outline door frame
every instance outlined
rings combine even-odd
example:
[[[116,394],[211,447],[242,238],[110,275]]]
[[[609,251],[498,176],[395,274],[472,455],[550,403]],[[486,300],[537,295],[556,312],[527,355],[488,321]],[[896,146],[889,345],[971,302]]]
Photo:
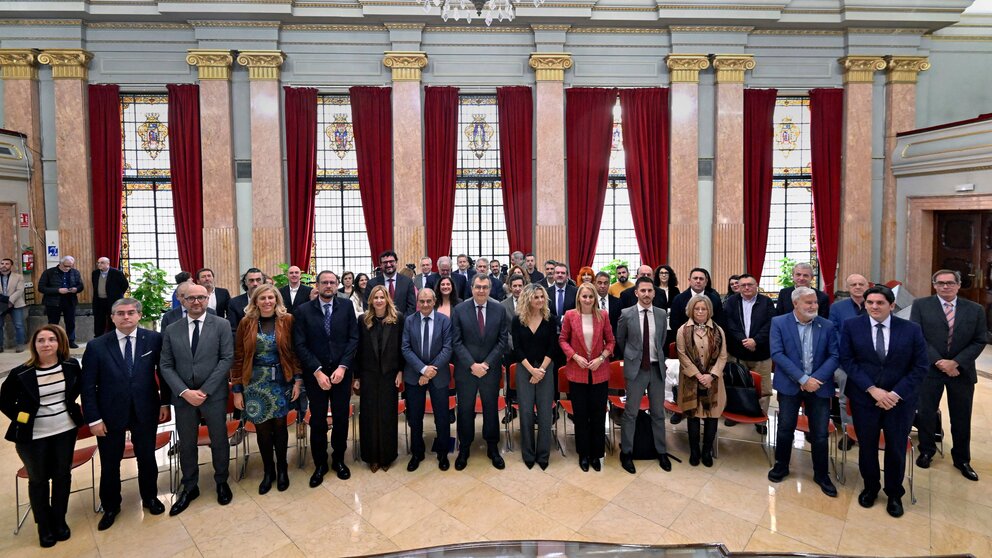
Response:
[[[932,295],[931,280],[935,248],[934,243],[935,213],[939,211],[966,211],[971,212],[992,211],[992,194],[987,195],[915,196],[907,197],[907,211],[908,215],[906,244],[905,281],[906,288],[918,298]]]

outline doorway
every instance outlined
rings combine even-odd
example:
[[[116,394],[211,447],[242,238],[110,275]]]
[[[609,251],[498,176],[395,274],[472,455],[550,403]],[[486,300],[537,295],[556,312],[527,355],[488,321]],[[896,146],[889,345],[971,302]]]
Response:
[[[939,269],[947,269],[959,271],[961,275],[961,288],[958,295],[980,304],[986,311],[987,318],[992,325],[992,211],[937,211],[935,215],[934,255],[931,273]]]

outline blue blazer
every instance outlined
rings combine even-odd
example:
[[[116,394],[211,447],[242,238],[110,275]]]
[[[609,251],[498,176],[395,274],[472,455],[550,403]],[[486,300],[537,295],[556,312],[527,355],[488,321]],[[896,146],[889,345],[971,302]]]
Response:
[[[171,394],[168,384],[161,378],[158,367],[163,341],[161,333],[140,328],[135,330],[133,373],[128,377],[115,329],[86,344],[82,364],[81,387],[82,404],[85,420],[90,423],[102,420],[109,430],[123,430],[129,426],[133,407],[136,421],[142,424],[157,423],[160,407],[170,404]]]
[[[450,370],[449,366],[452,355],[452,339],[451,320],[446,316],[435,311],[433,316],[432,335],[429,354],[423,355],[423,316],[419,311],[405,318],[401,348],[406,363],[403,372],[404,382],[413,385],[417,384],[421,375],[421,370],[428,365],[435,366],[438,372],[431,382],[436,387],[446,387],[450,382]]]
[[[324,318],[321,298],[318,297],[299,307],[294,313],[294,342],[304,378],[312,378],[318,367],[329,376],[339,366],[352,367],[358,346],[359,333],[357,319],[352,301],[335,295],[331,301],[332,307],[331,330],[329,337],[324,329]]]
[[[920,325],[892,315],[889,346],[884,362],[880,361],[874,347],[874,333],[870,316],[864,315],[844,322],[839,349],[841,365],[848,375],[846,392],[853,405],[874,405],[874,400],[866,391],[872,386],[895,392],[908,404],[915,407],[918,399],[918,390],[928,368],[926,344]]]
[[[784,395],[796,395],[800,393],[802,378],[806,375],[802,359],[802,343],[798,332],[794,313],[772,317],[770,335],[771,357],[775,364],[775,373],[773,377],[773,388]],[[823,383],[816,393],[816,397],[827,398],[832,397],[834,393],[834,375],[839,363],[838,346],[833,324],[828,320],[818,316],[813,321],[812,331],[813,355],[812,377]]]
[[[829,318],[835,327],[835,332],[839,341],[843,323],[849,319],[857,317],[866,313],[863,307],[860,313],[852,300],[848,298],[835,302],[830,306],[829,313]]]

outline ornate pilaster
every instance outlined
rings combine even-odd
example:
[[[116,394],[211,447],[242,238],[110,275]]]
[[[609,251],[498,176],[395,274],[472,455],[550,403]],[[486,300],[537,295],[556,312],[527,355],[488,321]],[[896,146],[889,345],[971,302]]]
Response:
[[[422,73],[422,69],[426,66],[428,59],[426,52],[418,51],[388,51],[384,53],[383,65],[392,70],[392,79],[393,83],[407,81],[420,82]]]
[[[543,81],[564,82],[564,71],[571,68],[573,65],[572,57],[570,53],[563,52],[553,53],[536,52],[531,54],[529,64],[536,72],[536,80],[539,82]]]
[[[237,63],[248,68],[249,72],[249,79],[252,81],[260,81],[264,80],[277,81],[280,79],[280,68],[286,57],[282,51],[276,50],[261,50],[257,51],[240,51],[237,58]]]
[[[754,69],[756,65],[753,55],[741,55],[731,54],[729,55],[714,55],[713,60],[713,66],[716,72],[716,82],[719,84],[743,84],[745,72]]]
[[[699,115],[699,72],[709,67],[710,62],[705,54],[669,54],[665,59],[670,72],[670,187],[671,193],[669,255],[669,263],[679,275],[687,275],[689,270],[700,262],[699,231],[698,151]],[[648,262],[652,265],[658,265],[662,262]]]
[[[844,84],[853,83],[872,83],[874,79],[874,72],[883,70],[886,66],[885,60],[880,57],[874,56],[847,56],[839,59],[839,62],[844,69],[843,80]]]
[[[566,222],[565,146],[564,99],[564,70],[574,67],[570,52],[536,52],[531,54],[529,65],[536,73],[535,124],[535,138],[536,160],[540,162],[536,168],[536,199],[541,202],[536,204],[535,221],[534,248],[539,261],[549,260],[567,261]]]
[[[230,77],[231,67],[233,63],[233,56],[230,50],[193,49],[189,49],[186,60],[188,64],[198,67],[198,77],[201,82],[207,80],[228,80]]]
[[[45,49],[38,57],[39,63],[52,66],[52,79],[71,79],[84,80],[88,79],[88,66],[93,57],[92,53],[81,49]]]
[[[889,56],[885,58],[887,66],[887,84],[917,84],[918,73],[930,69],[931,65],[927,57],[895,56]]]
[[[699,72],[709,67],[710,63],[707,55],[701,54],[669,54],[666,58],[666,63],[670,73],[670,83],[698,83],[699,79]]]
[[[34,49],[0,49],[0,67],[2,67],[2,79],[7,80],[38,80],[38,56],[41,51]]]

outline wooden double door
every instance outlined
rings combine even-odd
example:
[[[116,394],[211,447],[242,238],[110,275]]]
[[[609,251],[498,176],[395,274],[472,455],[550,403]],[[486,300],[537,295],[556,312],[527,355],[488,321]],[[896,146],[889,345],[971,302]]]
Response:
[[[992,211],[973,212],[965,211],[944,211],[936,213],[933,270],[946,269],[956,270],[961,273],[962,281],[959,296],[980,304],[985,308],[989,324],[992,325]],[[932,289],[927,293],[915,293],[919,296],[928,296],[933,293]]]

